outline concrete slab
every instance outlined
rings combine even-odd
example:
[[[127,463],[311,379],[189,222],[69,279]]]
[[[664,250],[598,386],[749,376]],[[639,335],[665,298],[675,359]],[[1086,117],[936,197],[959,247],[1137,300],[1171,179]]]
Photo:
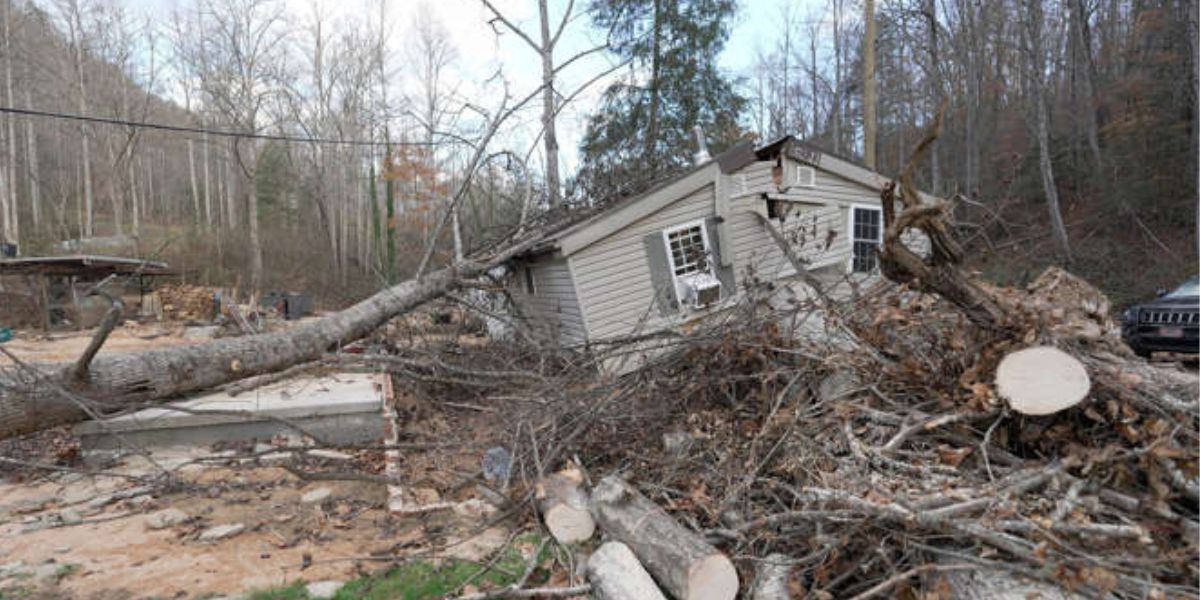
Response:
[[[123,442],[151,447],[210,444],[218,441],[265,440],[277,434],[299,436],[298,432],[275,419],[286,419],[331,441],[346,443],[366,441],[383,437],[382,396],[378,375],[355,373],[334,373],[318,376],[306,375],[232,396],[226,393],[211,393],[113,418],[103,422],[89,421],[76,426],[73,431],[80,436],[84,450],[120,447]],[[189,410],[183,412],[170,408],[176,406]]]

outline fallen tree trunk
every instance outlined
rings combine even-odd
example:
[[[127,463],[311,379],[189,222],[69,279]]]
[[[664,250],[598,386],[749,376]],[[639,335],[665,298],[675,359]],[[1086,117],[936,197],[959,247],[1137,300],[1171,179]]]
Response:
[[[666,600],[664,595],[628,547],[620,542],[611,541],[605,543],[589,557],[587,564],[588,578],[592,584],[594,594],[601,600]]]
[[[418,279],[407,281],[386,289],[346,309],[293,329],[242,337],[222,339],[203,344],[95,357],[81,375],[70,364],[36,365],[37,372],[17,367],[0,373],[0,439],[83,420],[90,412],[105,413],[130,408],[140,403],[159,401],[253,376],[282,370],[297,364],[316,360],[330,350],[363,337],[390,319],[460,287],[464,280],[476,277],[530,246],[529,240],[477,261],[464,261]]]
[[[681,600],[711,599],[718,600],[732,600],[737,594],[739,586],[737,573],[729,558],[709,544],[699,535],[685,528],[652,501],[643,496],[619,477],[610,476],[601,480],[592,492],[592,507],[598,524],[608,536],[629,546],[647,569],[672,596]]]

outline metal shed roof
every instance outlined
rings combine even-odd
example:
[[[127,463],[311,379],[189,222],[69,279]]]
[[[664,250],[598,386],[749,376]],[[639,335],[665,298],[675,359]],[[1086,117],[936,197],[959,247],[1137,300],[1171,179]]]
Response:
[[[48,275],[71,276],[106,276],[112,274],[162,276],[179,273],[170,269],[165,262],[131,258],[94,255],[67,255],[63,256],[31,257],[0,260],[0,275]]]

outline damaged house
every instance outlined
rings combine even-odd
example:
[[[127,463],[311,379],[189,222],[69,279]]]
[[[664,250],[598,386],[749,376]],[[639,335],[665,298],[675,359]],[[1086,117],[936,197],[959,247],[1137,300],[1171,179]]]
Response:
[[[880,192],[890,179],[844,159],[815,150],[790,136],[758,148],[746,142],[709,160],[702,152],[697,166],[637,196],[618,203],[585,220],[545,236],[538,246],[510,262],[506,286],[519,316],[535,334],[566,347],[622,336],[685,328],[691,323],[720,314],[734,304],[750,283],[774,283],[778,289],[805,297],[813,291],[792,265],[796,259],[834,299],[849,296],[852,282],[866,283],[878,276],[876,247],[882,242],[883,226]]]

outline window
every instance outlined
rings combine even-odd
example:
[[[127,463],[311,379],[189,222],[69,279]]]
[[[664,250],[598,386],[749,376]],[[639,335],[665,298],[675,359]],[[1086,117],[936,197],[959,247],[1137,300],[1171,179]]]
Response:
[[[697,309],[716,303],[721,299],[721,285],[715,274],[711,260],[711,249],[704,221],[698,221],[662,231],[676,299],[681,304]]]
[[[877,269],[878,263],[877,249],[882,240],[882,213],[881,208],[857,206],[851,206],[850,225],[852,248],[852,258],[851,271],[855,273],[872,273]]]
[[[531,295],[536,295],[536,290],[533,269],[527,266],[524,270],[524,286],[526,294]]]
[[[702,222],[677,228],[663,232],[666,237],[673,275],[677,277],[695,273],[708,271],[707,258],[707,241]]]

